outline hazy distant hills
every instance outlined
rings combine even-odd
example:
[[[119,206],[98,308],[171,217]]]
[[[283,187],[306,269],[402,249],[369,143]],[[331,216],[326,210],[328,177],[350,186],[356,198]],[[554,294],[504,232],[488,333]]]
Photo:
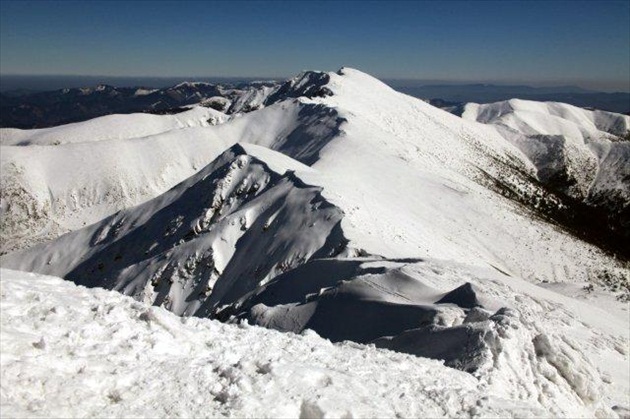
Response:
[[[203,103],[207,106],[228,112],[230,104],[237,98],[250,96],[276,83],[252,82],[242,85],[225,85],[200,82],[185,82],[170,87],[157,89],[141,87],[115,87],[110,85],[100,84],[94,87],[64,89],[18,95],[16,91],[0,93],[0,126],[18,128],[41,128],[82,121],[110,114],[121,114],[141,112],[156,113],[177,113],[184,110],[183,106]],[[217,99],[215,103],[212,99]]]
[[[37,77],[3,76],[0,97],[0,127],[28,128],[41,128],[74,122],[78,122],[109,114],[142,112],[155,113],[175,113],[183,110],[186,106],[202,103],[227,113],[233,113],[236,109],[224,108],[227,103],[238,102],[238,98],[265,94],[264,89],[277,87],[282,83],[231,79],[206,79],[193,83],[176,83],[179,79],[64,77],[49,78]],[[608,93],[592,91],[573,86],[545,87],[540,88],[518,85],[469,84],[461,85],[420,85],[416,82],[392,80],[388,83],[397,90],[415,97],[431,101],[434,105],[460,115],[466,102],[489,103],[516,98],[540,101],[551,101],[567,103],[577,106],[621,113],[630,113],[630,93]],[[90,85],[94,87],[69,87]],[[107,84],[98,84],[97,79]],[[47,89],[68,86],[55,90]],[[115,87],[123,85],[136,87]]]

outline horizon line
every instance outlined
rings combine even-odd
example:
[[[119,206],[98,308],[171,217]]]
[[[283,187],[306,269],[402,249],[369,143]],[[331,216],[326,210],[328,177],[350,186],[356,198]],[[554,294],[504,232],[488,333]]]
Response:
[[[541,88],[545,88],[576,87],[594,93],[622,93],[626,94],[630,93],[630,86],[625,90],[616,88],[612,89],[599,90],[589,87],[583,87],[580,81],[570,82],[572,81],[565,82],[550,80],[533,81],[531,80],[508,80],[456,79],[424,78],[398,77],[381,77],[366,73],[382,81],[407,82],[423,82],[428,84],[419,85],[414,87],[431,86],[435,86],[440,84],[449,85],[468,85],[477,84],[493,86],[505,86]],[[43,78],[47,77],[72,78],[86,78],[135,79],[159,79],[163,80],[176,79],[180,79],[191,82],[195,82],[195,79],[218,79],[252,81],[285,81],[295,76],[213,76],[209,75],[179,76],[125,75],[106,75],[76,74],[31,74],[9,73],[0,73],[0,78],[5,77]],[[598,80],[586,80],[583,82],[600,83],[604,83]],[[304,71],[322,71],[320,70],[303,70],[295,74],[299,74]]]

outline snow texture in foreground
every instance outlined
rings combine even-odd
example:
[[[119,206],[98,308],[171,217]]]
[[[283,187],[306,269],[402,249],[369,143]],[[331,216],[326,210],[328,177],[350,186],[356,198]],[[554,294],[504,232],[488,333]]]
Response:
[[[483,389],[471,375],[445,367],[438,362],[354,344],[333,345],[311,333],[300,336],[253,327],[226,325],[215,321],[178,317],[161,308],[147,306],[114,292],[81,288],[60,279],[2,270],[1,406],[4,417],[26,417],[38,415],[61,417],[88,416],[284,417],[366,416],[466,416],[477,413],[506,416],[510,410],[524,414],[542,414],[532,406],[515,404],[486,397]]]
[[[229,325],[206,319],[179,317],[159,307],[148,306],[114,292],[80,287],[58,278],[1,270],[1,407],[4,417],[54,416],[59,417],[81,416],[290,417],[352,417],[526,416],[611,417],[625,409],[610,402],[628,397],[621,364],[610,363],[615,355],[628,362],[623,339],[612,339],[606,330],[615,330],[615,320],[578,304],[570,309],[565,298],[555,295],[556,301],[536,299],[511,291],[512,299],[498,285],[488,290],[494,297],[526,309],[520,315],[525,328],[510,322],[504,323],[502,345],[491,369],[480,375],[467,374],[435,361],[352,343],[332,344],[309,331],[298,335],[243,325]],[[592,361],[603,360],[611,371],[603,372],[593,366],[582,351],[587,347]],[[521,292],[530,289],[549,297],[555,294],[516,280]],[[525,344],[521,339],[532,327],[547,328]],[[453,268],[442,264],[448,286],[458,277],[448,279]],[[581,323],[570,315],[577,307],[585,317]],[[432,263],[425,268],[440,271],[440,264]]]

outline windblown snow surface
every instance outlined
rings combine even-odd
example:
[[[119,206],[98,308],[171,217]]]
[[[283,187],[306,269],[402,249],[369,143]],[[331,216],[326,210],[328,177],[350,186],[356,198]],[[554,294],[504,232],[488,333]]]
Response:
[[[627,414],[629,406],[628,262],[575,235],[574,228],[541,213],[540,206],[563,208],[542,182],[540,162],[522,145],[530,133],[514,141],[489,120],[458,117],[397,92],[362,72],[345,68],[336,73],[306,72],[287,82],[243,98],[238,112],[227,115],[203,108],[168,117],[154,126],[141,115],[128,115],[111,127],[96,120],[44,130],[3,133],[2,162],[2,267],[60,277],[78,284],[5,270],[2,279],[2,408],[20,415],[98,415],[265,416],[613,416]],[[609,175],[619,191],[628,191],[628,179],[622,175],[628,161],[622,151]],[[598,130],[622,130],[625,119],[609,114],[596,117]],[[62,387],[70,381],[92,396],[68,399],[77,391]],[[91,387],[85,387],[79,369],[94,368]],[[565,173],[577,173],[578,160],[567,159]],[[122,296],[80,286],[111,289],[134,298],[135,302]],[[581,120],[570,122],[585,132],[596,130]],[[49,380],[51,364],[63,379]],[[612,151],[612,139],[598,140]],[[280,334],[245,323],[285,332]]]
[[[627,372],[608,363],[609,371],[599,371],[592,361],[619,358],[626,349],[624,339],[608,334],[618,326],[619,320],[588,305],[543,291],[521,281],[513,291],[495,279],[488,279],[492,292],[526,310],[520,313],[504,311],[502,320],[497,323],[498,343],[496,359],[486,365],[483,373],[470,374],[447,367],[441,362],[348,342],[334,345],[314,333],[286,334],[241,323],[237,326],[191,317],[178,317],[159,307],[148,306],[116,293],[80,287],[58,278],[1,270],[1,405],[3,416],[106,417],[156,416],[205,417],[325,417],[550,416],[611,416],[625,411],[608,407],[614,397],[627,397],[617,380],[627,379]],[[459,266],[429,262],[424,269],[443,269],[448,282],[455,280]],[[572,315],[581,310],[584,323]],[[542,294],[537,299],[527,295],[527,291]],[[588,345],[589,358],[579,351]],[[531,341],[530,332],[542,327]]]

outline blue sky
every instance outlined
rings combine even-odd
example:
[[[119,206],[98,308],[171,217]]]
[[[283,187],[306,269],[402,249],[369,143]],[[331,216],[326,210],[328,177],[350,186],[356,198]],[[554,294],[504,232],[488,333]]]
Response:
[[[355,67],[379,77],[453,81],[483,81],[500,83],[573,84],[594,88],[630,91],[630,1],[540,1],[352,2],[320,1],[300,2],[208,2],[40,1],[34,2],[2,0],[0,4],[0,74],[68,74],[120,76],[208,76],[287,77],[305,69],[335,70],[342,66]]]

